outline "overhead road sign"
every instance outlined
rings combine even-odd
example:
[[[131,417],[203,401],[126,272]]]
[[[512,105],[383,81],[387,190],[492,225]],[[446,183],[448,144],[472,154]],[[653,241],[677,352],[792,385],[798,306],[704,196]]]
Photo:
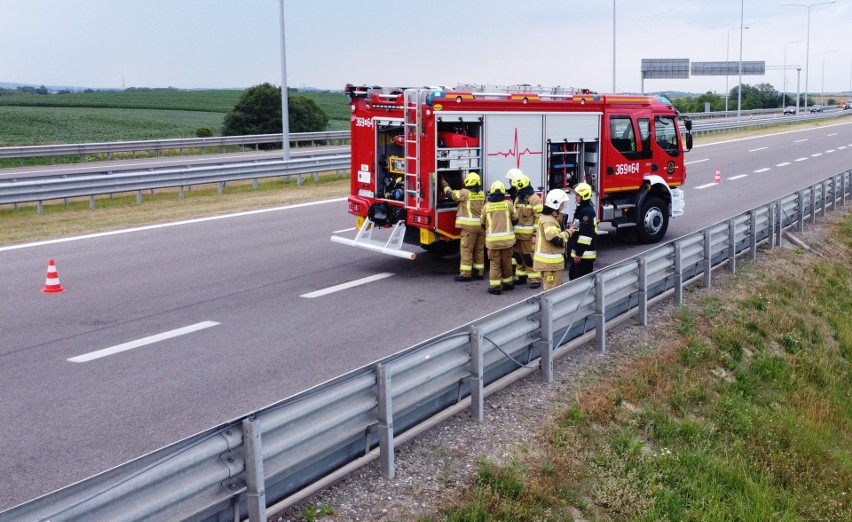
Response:
[[[691,74],[702,76],[732,76],[740,74],[739,66],[740,62],[736,61],[714,61],[710,62],[691,62]],[[766,68],[765,61],[742,61],[742,75],[765,75]]]
[[[689,79],[690,59],[642,59],[641,64],[642,79]]]

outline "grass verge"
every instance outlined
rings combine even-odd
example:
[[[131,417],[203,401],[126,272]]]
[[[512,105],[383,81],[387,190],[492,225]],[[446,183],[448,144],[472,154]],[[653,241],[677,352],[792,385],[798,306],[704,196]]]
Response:
[[[852,320],[852,214],[847,213],[827,227],[830,232],[811,245],[825,257],[805,253],[800,249],[784,248],[740,266],[736,277],[725,278],[719,290],[693,292],[689,303],[675,309],[668,335],[652,352],[634,357],[593,386],[579,389],[540,436],[540,446],[504,466],[482,461],[474,483],[462,494],[462,500],[429,520],[457,521],[594,519],[599,520],[852,520]]]

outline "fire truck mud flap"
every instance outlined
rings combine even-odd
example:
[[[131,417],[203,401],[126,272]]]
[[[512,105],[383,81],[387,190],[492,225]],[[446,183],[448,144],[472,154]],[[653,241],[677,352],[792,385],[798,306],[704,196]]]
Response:
[[[411,260],[416,259],[416,254],[403,249],[403,242],[406,227],[403,221],[398,221],[389,228],[389,237],[385,240],[377,238],[373,238],[373,232],[378,228],[374,222],[369,218],[364,221],[362,226],[358,231],[354,239],[350,239],[334,235],[331,236],[331,241],[384,254]]]

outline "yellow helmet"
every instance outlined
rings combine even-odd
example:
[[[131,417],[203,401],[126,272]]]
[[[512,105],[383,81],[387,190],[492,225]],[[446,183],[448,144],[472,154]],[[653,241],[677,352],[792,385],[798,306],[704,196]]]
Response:
[[[582,201],[587,201],[591,199],[592,195],[592,187],[585,183],[578,183],[574,188],[574,192],[581,197]]]
[[[505,190],[505,186],[500,180],[493,182],[490,188],[490,192],[491,194],[499,192],[500,193],[505,193],[506,189]]]
[[[481,180],[479,175],[475,172],[469,172],[464,179],[464,187],[473,187],[481,184]]]
[[[511,183],[512,186],[519,190],[523,189],[529,186],[531,181],[526,175],[520,174],[519,176],[512,178]]]

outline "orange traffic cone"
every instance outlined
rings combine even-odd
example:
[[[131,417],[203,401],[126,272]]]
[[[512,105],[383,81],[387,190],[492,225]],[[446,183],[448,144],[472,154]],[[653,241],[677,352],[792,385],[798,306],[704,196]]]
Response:
[[[720,183],[722,182],[720,174],[720,169],[718,168],[716,168],[714,180],[714,183]]]
[[[53,258],[49,262],[45,286],[42,290],[43,293],[56,293],[65,291],[65,289],[61,286]]]

